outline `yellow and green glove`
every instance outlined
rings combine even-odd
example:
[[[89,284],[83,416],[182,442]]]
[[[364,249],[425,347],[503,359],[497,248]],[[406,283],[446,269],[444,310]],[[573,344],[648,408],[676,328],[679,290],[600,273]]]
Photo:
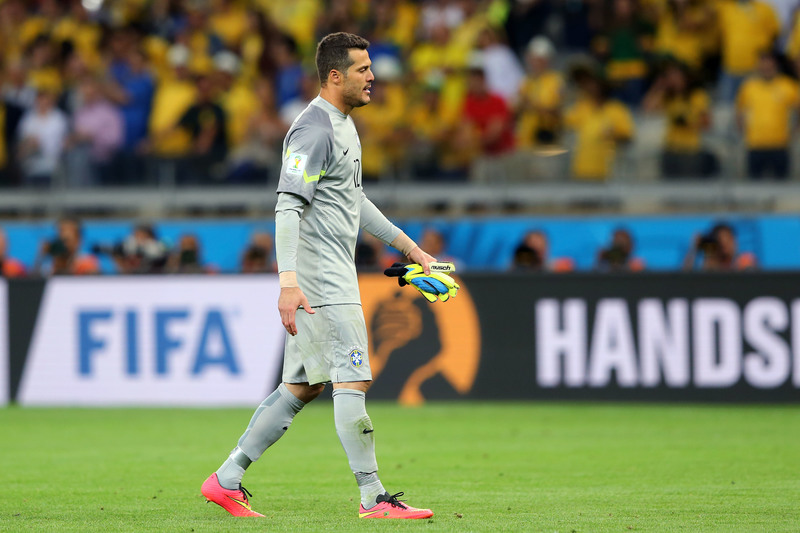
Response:
[[[431,273],[426,276],[421,265],[414,263],[409,264],[401,263],[395,263],[384,271],[385,275],[392,277],[398,277],[399,286],[410,285],[417,289],[429,302],[434,303],[437,299],[443,302],[456,295],[460,286],[445,272],[455,272],[453,263],[439,262],[429,264]]]

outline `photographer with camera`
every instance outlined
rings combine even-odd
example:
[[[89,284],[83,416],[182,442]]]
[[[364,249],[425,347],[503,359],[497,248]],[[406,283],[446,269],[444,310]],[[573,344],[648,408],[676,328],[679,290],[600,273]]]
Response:
[[[42,275],[91,275],[100,273],[99,263],[94,256],[81,253],[82,239],[82,224],[77,218],[66,217],[59,220],[57,224],[57,234],[55,238],[42,243],[39,254],[36,259],[33,271],[38,272]],[[49,272],[45,269],[49,261]]]
[[[569,272],[574,270],[574,261],[568,257],[558,257],[551,260],[549,256],[549,241],[545,232],[541,230],[531,230],[526,233],[521,242],[514,251],[512,266],[512,270],[517,271],[562,272]]]
[[[243,254],[241,262],[241,273],[271,273],[276,272],[276,266],[273,259],[274,255],[274,240],[271,234],[267,232],[256,232],[252,236],[249,244]]]
[[[98,244],[92,245],[91,252],[96,255],[107,255],[111,257],[119,274],[153,274],[162,273],[166,265],[169,253],[168,247],[158,239],[154,230],[150,225],[140,224],[134,228],[133,233],[126,239],[111,246]]]
[[[22,262],[10,256],[8,252],[8,239],[5,230],[0,227],[0,275],[6,278],[11,278],[24,277],[26,274],[26,269]]]
[[[168,260],[166,270],[167,272],[177,274],[203,274],[214,273],[215,269],[205,265],[202,259],[201,246],[198,236],[190,233],[181,236],[176,247],[172,251]]]
[[[596,270],[603,272],[638,272],[644,270],[645,265],[643,260],[633,255],[634,242],[630,232],[625,229],[619,228],[613,232],[611,244],[607,247],[600,250],[598,254],[596,265]]]
[[[710,272],[731,271],[742,271],[753,270],[757,268],[757,261],[755,255],[749,252],[739,253],[737,240],[733,227],[725,223],[718,223],[706,234],[696,235],[693,244],[690,248],[684,260],[684,270],[698,270]],[[698,257],[701,261],[698,266]]]

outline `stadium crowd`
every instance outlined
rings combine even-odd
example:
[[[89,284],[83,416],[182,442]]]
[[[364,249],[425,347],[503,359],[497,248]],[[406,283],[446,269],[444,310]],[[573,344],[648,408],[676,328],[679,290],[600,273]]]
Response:
[[[213,258],[204,257],[201,239],[196,233],[184,232],[173,243],[160,237],[156,227],[144,223],[136,225],[125,239],[110,243],[86,242],[81,219],[66,216],[56,222],[52,237],[43,240],[33,261],[29,265],[15,258],[5,231],[0,227],[0,276],[8,278],[37,277],[56,275],[141,274],[277,273],[273,233],[264,230],[254,231],[241,251],[235,269],[223,269],[216,265]],[[699,270],[709,272],[750,271],[759,268],[754,253],[739,251],[735,230],[727,223],[721,221],[702,234],[695,235],[686,246],[686,254],[681,268],[686,271]],[[508,272],[567,273],[577,271],[577,257],[551,257],[548,233],[540,229],[532,229],[524,235],[509,259]],[[607,245],[585,253],[594,254],[591,270],[597,272],[640,272],[647,269],[646,262],[635,254],[635,243],[630,231],[621,227],[614,230]],[[406,260],[375,237],[363,232],[356,247],[355,260],[358,272],[381,272],[395,262]],[[419,243],[440,261],[454,262],[457,272],[474,269],[473,265],[452,254],[446,236],[434,226],[426,226],[422,233]],[[111,259],[110,267],[102,268],[100,258]]]
[[[800,64],[800,23],[786,1],[767,0],[297,0],[288,3],[274,0],[1,0],[0,11],[0,183],[10,186],[263,183],[276,178],[281,141],[290,123],[319,89],[313,66],[314,46],[320,36],[332,31],[351,31],[368,37],[376,80],[371,104],[354,114],[362,138],[364,179],[403,178],[446,180],[466,179],[481,160],[496,172],[533,172],[504,162],[532,155],[569,153],[571,177],[580,180],[605,180],[610,174],[620,149],[634,140],[640,117],[663,116],[660,174],[669,177],[718,175],[722,154],[709,149],[706,137],[714,126],[744,143],[749,176],[788,178],[795,112],[800,104],[796,67]],[[712,124],[720,109],[732,124]]]

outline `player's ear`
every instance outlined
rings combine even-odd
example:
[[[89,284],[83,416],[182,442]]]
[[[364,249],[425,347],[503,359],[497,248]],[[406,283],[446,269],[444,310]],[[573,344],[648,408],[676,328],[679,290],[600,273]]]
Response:
[[[328,76],[328,80],[332,82],[337,85],[340,83],[343,77],[341,72],[335,69],[331,69]]]

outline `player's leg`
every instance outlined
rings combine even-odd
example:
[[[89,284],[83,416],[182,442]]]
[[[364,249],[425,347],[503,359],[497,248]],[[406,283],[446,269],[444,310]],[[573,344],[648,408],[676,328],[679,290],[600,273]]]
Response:
[[[302,320],[315,315],[298,314],[298,331],[304,333],[293,337],[287,337],[284,356],[283,383],[261,403],[251,418],[250,422],[233,450],[218,470],[207,479],[202,488],[202,492],[208,500],[218,504],[235,516],[263,516],[253,512],[250,508],[246,490],[240,484],[245,471],[251,463],[259,459],[266,450],[286,433],[294,417],[306,404],[316,398],[324,388],[324,383],[309,384],[303,362],[303,353],[312,338],[313,326]]]
[[[240,484],[245,470],[287,431],[295,415],[309,402],[318,396],[324,388],[324,384],[310,385],[306,383],[282,383],[273,393],[264,400],[254,413],[246,430],[239,440],[237,445],[219,469],[204,482],[201,491],[208,501],[218,504],[234,516],[242,516],[259,517],[264,516],[251,510],[248,497],[250,493]]]
[[[239,487],[245,471],[251,463],[259,459],[266,449],[279,440],[288,429],[295,415],[308,403],[317,397],[324,388],[324,384],[309,385],[308,383],[283,383],[262,402],[253,415],[248,426],[229,457],[217,471],[219,482],[222,487],[229,489],[235,489]]]
[[[375,454],[374,431],[371,420],[366,411],[365,403],[366,393],[372,381],[334,383],[333,397],[335,429],[348,458],[350,467],[356,478],[361,495],[361,503],[364,508],[372,508],[376,503],[377,497],[386,492],[377,474],[377,463]]]
[[[372,381],[334,383],[333,397],[335,425],[338,436],[348,458],[350,467],[354,474],[361,494],[361,505],[359,511],[359,518],[429,518],[434,513],[428,509],[419,509],[408,506],[397,499],[402,493],[391,495],[384,488],[379,478],[375,450],[374,429],[365,407],[366,393]]]
[[[361,306],[332,306],[331,312],[337,315],[330,320],[335,320],[337,325],[336,331],[342,336],[331,345],[334,355],[330,374],[333,381],[333,397],[335,425],[338,436],[347,456],[351,470],[355,476],[361,495],[360,518],[427,518],[433,514],[430,510],[412,508],[398,501],[396,496],[389,495],[379,479],[375,448],[374,428],[365,407],[366,393],[372,382],[372,378],[367,351],[366,331]]]

